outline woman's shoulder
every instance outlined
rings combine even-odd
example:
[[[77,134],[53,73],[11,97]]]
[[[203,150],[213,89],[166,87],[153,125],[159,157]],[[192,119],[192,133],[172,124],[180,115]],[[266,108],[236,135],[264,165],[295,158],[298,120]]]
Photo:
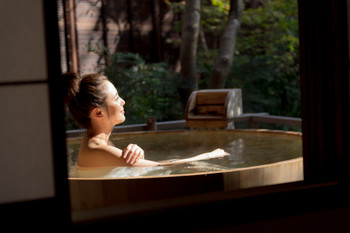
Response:
[[[82,146],[79,154],[78,163],[79,166],[103,166],[107,165],[116,166],[116,165],[121,166],[126,166],[125,160],[121,159],[122,154],[121,150],[113,146],[107,144],[100,139],[92,138],[82,143]]]

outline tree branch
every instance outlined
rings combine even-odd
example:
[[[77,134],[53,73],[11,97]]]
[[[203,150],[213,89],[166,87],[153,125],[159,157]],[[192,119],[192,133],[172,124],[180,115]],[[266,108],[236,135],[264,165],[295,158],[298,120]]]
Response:
[[[230,5],[230,10],[228,18],[223,33],[221,37],[220,42],[219,54],[214,67],[213,68],[209,84],[209,88],[223,88],[225,84],[228,75],[231,67],[235,48],[237,33],[240,27],[241,18],[243,9],[243,4],[242,0],[231,0]]]

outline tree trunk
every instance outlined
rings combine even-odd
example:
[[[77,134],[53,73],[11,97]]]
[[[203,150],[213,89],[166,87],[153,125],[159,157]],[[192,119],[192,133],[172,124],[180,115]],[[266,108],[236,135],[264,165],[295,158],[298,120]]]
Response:
[[[209,84],[209,88],[224,88],[226,81],[228,75],[231,67],[235,48],[237,33],[240,26],[241,17],[243,9],[243,4],[242,0],[231,0],[230,5],[230,10],[227,23],[226,23],[225,28],[221,37],[220,42],[219,54],[215,64],[212,71],[211,78]]]
[[[185,104],[191,92],[198,89],[198,81],[196,69],[196,63],[197,43],[200,27],[200,0],[192,0],[190,1],[186,1],[185,4],[184,17],[182,31],[182,36],[180,52],[181,70],[181,86],[180,90],[182,98],[182,102]]]

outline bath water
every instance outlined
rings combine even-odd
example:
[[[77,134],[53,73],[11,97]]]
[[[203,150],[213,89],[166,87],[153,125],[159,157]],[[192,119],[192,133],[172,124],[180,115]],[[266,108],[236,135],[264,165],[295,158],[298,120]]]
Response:
[[[81,177],[92,178],[96,177],[111,178],[155,176],[221,171],[272,163],[297,158],[302,156],[302,143],[301,136],[294,133],[274,132],[224,130],[203,130],[199,131],[180,131],[164,132],[121,134],[112,135],[111,139],[116,147],[123,149],[130,143],[137,144],[144,150],[146,159],[156,161],[187,158],[219,148],[223,149],[231,155],[226,157],[192,162],[178,165],[163,167],[137,168],[129,167],[115,168],[111,167],[92,171],[77,171],[74,166],[77,158],[80,144],[80,140],[74,140],[68,143],[68,164],[70,172],[70,177]]]

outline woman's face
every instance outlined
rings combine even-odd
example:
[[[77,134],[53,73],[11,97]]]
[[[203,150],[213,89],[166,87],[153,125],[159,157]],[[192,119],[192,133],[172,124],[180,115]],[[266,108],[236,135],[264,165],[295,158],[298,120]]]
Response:
[[[124,106],[125,102],[119,95],[116,89],[112,83],[108,81],[106,81],[105,87],[107,96],[105,102],[106,105],[105,108],[109,119],[112,124],[115,125],[119,124],[125,121],[125,114],[123,106]]]

